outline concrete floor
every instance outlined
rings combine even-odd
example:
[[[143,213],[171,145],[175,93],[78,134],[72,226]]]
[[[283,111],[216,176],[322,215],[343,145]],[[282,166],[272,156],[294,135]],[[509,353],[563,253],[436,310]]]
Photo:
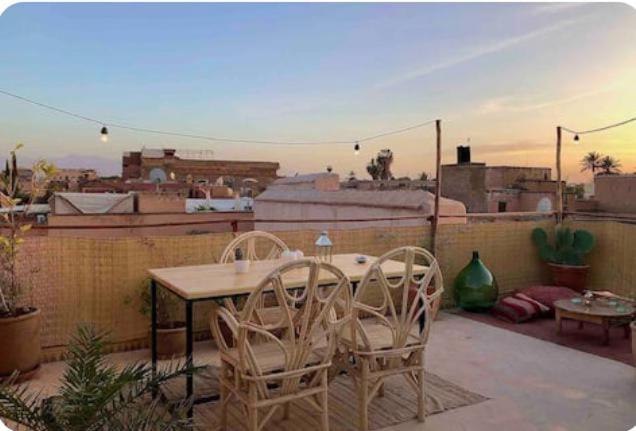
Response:
[[[567,348],[446,313],[442,313],[433,328],[427,355],[427,368],[432,372],[465,388],[491,398],[486,402],[428,417],[426,424],[411,422],[387,429],[393,431],[451,431],[468,430],[525,431],[535,430],[558,431],[627,431],[636,425],[636,369],[624,364]],[[45,364],[31,387],[50,392],[56,388],[56,383],[63,370],[63,363]],[[109,355],[117,363],[148,359],[147,350]],[[200,361],[215,361],[216,355],[206,344],[200,343],[195,351]]]

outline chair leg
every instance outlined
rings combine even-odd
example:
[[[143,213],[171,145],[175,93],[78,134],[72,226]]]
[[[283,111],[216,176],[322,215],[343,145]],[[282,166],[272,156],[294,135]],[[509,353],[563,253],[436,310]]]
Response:
[[[322,411],[321,414],[321,431],[329,431],[329,422],[328,399],[328,373],[325,371],[323,371],[322,384],[323,390],[320,394]]]
[[[256,406],[257,397],[255,384],[250,382],[249,384],[248,403],[248,431],[258,431],[258,410]]]
[[[283,406],[283,418],[284,420],[288,420],[290,417],[290,410],[291,402],[285,402]]]
[[[358,399],[359,405],[358,409],[359,421],[359,431],[368,431],[368,408],[369,366],[368,359],[359,358],[360,373],[358,387]]]
[[[258,411],[256,407],[250,407],[252,406],[248,407],[248,431],[258,431]]]
[[[417,370],[417,381],[418,385],[417,404],[417,416],[419,422],[424,422],[426,418],[425,399],[424,368],[424,352],[421,352],[420,363],[421,368]]]
[[[384,397],[385,395],[385,387],[384,383],[382,383],[379,388],[378,391],[378,396],[380,397]]]
[[[220,420],[220,430],[225,431],[227,428],[227,421],[228,397],[228,390],[226,386],[221,381],[220,388],[220,401],[221,405]],[[225,377],[221,377],[222,380]]]

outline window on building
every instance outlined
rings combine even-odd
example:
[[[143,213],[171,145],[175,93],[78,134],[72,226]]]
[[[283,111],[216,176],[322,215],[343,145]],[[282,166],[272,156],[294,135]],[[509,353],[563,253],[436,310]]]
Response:
[[[498,212],[506,212],[507,204],[507,202],[503,201],[499,201],[498,204]]]

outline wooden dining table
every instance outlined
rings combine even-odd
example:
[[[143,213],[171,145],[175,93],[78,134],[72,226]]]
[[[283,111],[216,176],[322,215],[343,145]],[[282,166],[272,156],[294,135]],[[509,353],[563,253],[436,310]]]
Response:
[[[248,273],[237,273],[233,263],[159,268],[148,270],[151,280],[151,336],[152,370],[154,376],[157,367],[157,292],[159,287],[166,289],[185,302],[186,341],[186,364],[191,368],[193,364],[193,304],[197,302],[210,301],[222,301],[228,298],[237,299],[253,292],[265,277],[285,262],[282,258],[273,260],[251,261]],[[354,293],[358,284],[363,278],[370,267],[378,258],[373,256],[366,256],[366,262],[358,263],[356,259],[361,254],[337,254],[332,256],[331,263],[338,268],[350,279]],[[287,272],[284,281],[285,287],[290,289],[301,288],[306,284],[308,277],[308,268]],[[387,261],[381,265],[385,276],[390,279],[402,278],[405,271],[405,263],[397,261]],[[188,372],[186,376],[186,397],[191,400],[194,392],[194,381],[192,373]],[[328,285],[336,281],[333,274],[323,271],[319,276],[319,284]],[[192,400],[194,404],[217,400],[219,396],[215,394]],[[413,265],[413,275],[420,276],[426,273],[427,266]],[[188,413],[192,417],[192,406]]]

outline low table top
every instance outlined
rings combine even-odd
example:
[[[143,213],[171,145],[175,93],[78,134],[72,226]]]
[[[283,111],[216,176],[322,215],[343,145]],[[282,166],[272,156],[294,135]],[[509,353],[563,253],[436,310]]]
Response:
[[[554,302],[554,306],[559,309],[574,313],[585,315],[605,317],[627,317],[635,314],[636,310],[633,306],[626,304],[621,304],[621,310],[618,310],[617,307],[611,306],[604,301],[593,300],[591,306],[587,306],[583,303],[574,303],[569,299],[562,299]]]
[[[237,295],[243,295],[251,293],[266,276],[275,269],[286,262],[277,258],[276,260],[251,261],[249,272],[242,274],[236,273],[234,263],[176,267],[152,269],[148,270],[151,277],[161,285],[187,300],[197,300],[227,297]],[[337,254],[332,257],[332,264],[337,267],[347,275],[352,282],[357,282],[362,279],[371,265],[378,258],[373,256],[367,256],[367,262],[363,264],[356,263],[355,258],[360,254]],[[308,276],[308,268],[288,272],[284,281],[287,288],[301,287],[306,283]],[[391,260],[383,263],[382,268],[387,278],[404,276],[405,268],[405,263]],[[321,272],[319,282],[325,284],[335,281],[331,273]],[[420,275],[426,273],[428,267],[420,265],[413,265],[413,274]]]

